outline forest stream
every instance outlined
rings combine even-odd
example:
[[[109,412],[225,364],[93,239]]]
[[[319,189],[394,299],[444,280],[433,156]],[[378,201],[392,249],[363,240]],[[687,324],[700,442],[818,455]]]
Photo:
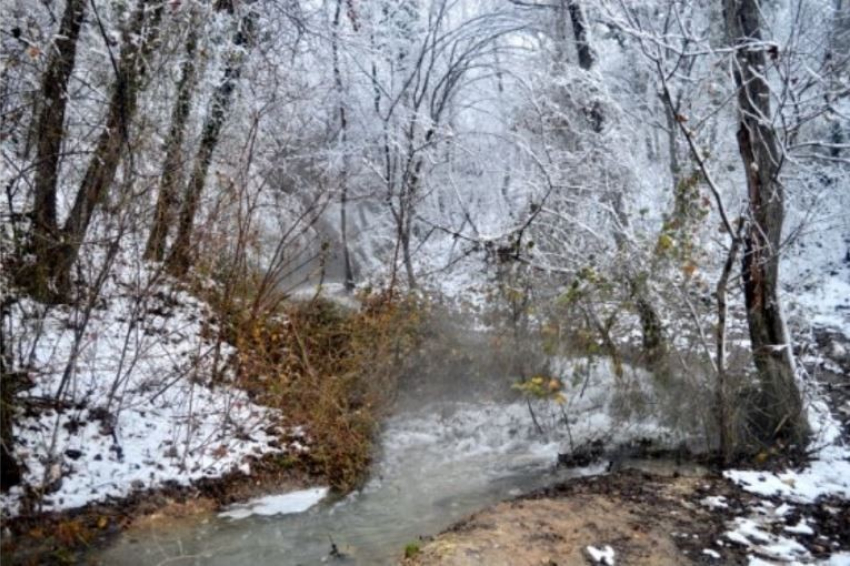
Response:
[[[398,564],[407,544],[418,542],[420,536],[434,535],[464,517],[487,506],[573,477],[603,471],[604,463],[582,469],[556,468],[559,439],[536,435],[523,404],[495,404],[441,403],[392,417],[386,424],[380,440],[381,455],[365,488],[340,499],[330,496],[306,512],[274,516],[251,516],[241,519],[209,514],[148,528],[131,530],[98,556],[102,563],[147,566],[167,564],[249,564],[253,566],[315,564],[323,560],[354,564]],[[342,556],[331,554],[334,544]]]

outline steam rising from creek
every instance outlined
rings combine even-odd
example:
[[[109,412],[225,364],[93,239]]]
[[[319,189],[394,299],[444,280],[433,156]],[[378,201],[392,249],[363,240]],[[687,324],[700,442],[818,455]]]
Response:
[[[555,467],[558,453],[568,449],[570,434],[574,444],[601,437],[615,442],[648,435],[657,436],[660,429],[653,419],[614,427],[609,413],[612,382],[605,363],[590,375],[582,396],[576,394],[564,411],[552,403],[533,404],[543,433],[533,424],[525,401],[499,402],[439,401],[394,415],[386,423],[380,438],[380,454],[371,477],[363,489],[340,499],[329,498],[304,513],[271,517],[257,516],[236,520],[211,515],[164,528],[129,534],[100,556],[105,563],[151,566],[178,560],[180,564],[249,564],[253,566],[315,564],[328,557],[332,540],[352,564],[396,564],[406,544],[418,540],[420,535],[433,535],[467,515],[486,506],[574,476],[603,472],[605,462],[578,471]],[[562,421],[566,413],[572,422],[569,431]]]

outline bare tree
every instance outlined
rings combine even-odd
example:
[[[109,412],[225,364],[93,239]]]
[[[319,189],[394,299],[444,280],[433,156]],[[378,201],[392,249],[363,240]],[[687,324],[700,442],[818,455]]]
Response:
[[[184,60],[181,65],[181,73],[177,88],[177,97],[172,111],[169,131],[165,146],[165,155],[156,206],[154,220],[146,247],[145,255],[147,259],[162,261],[164,257],[167,237],[179,200],[179,191],[184,151],[184,140],[196,89],[196,54],[199,36],[198,18],[191,16],[186,36]]]
[[[579,64],[582,69],[589,70],[595,62],[595,58],[589,38],[588,25],[581,4],[579,0],[561,0],[566,1],[578,55],[578,60]]]
[[[345,92],[340,65],[340,29],[343,0],[337,0],[334,11],[332,35],[332,51],[334,83],[338,98],[339,110],[340,141],[343,148],[342,169],[340,173],[340,224],[344,269],[344,287],[349,291],[353,290],[355,285],[348,239],[348,217],[349,165],[348,150],[349,128],[345,96]],[[357,26],[356,20],[349,5],[348,16],[356,30]]]
[[[253,41],[256,13],[250,9],[239,19],[233,40],[233,51],[224,71],[221,81],[215,89],[203,127],[201,142],[196,154],[190,179],[186,187],[178,222],[177,234],[167,260],[168,270],[175,275],[184,275],[192,265],[192,237],[194,224],[204,190],[208,171],[216,148],[219,142],[221,131],[228,117],[237,86],[247,54],[247,50]],[[234,13],[233,4],[228,2],[227,7],[230,14]]]
[[[771,118],[770,88],[766,80],[768,44],[762,41],[761,22],[761,6],[757,0],[724,0],[725,23],[730,43],[735,50],[735,65],[734,74],[737,91],[739,125],[737,137],[746,177],[749,203],[748,222],[745,230],[742,271],[752,351],[761,382],[762,397],[759,404],[764,416],[759,430],[765,439],[778,438],[801,446],[807,435],[807,426],[795,373],[790,340],[785,327],[778,292],[779,263],[784,215],[784,190],[778,175],[784,159]]]
[[[40,111],[36,123],[36,137],[37,141],[32,240],[35,259],[35,274],[27,284],[34,296],[44,301],[55,295],[51,287],[51,252],[55,250],[58,239],[57,201],[57,182],[64,131],[65,113],[69,98],[67,90],[69,80],[75,65],[77,42],[88,2],[84,0],[69,0],[66,5],[60,28],[51,46],[46,70],[42,78]]]
[[[150,6],[145,0],[139,0],[130,23],[124,35],[124,40],[118,61],[113,60],[115,75],[106,123],[99,137],[84,177],[76,195],[72,209],[62,229],[61,242],[53,267],[52,281],[60,288],[66,289],[72,267],[76,261],[95,209],[107,195],[114,180],[122,155],[122,149],[129,144],[132,122],[137,111],[138,99],[146,73],[145,60],[151,53],[158,37],[164,6],[163,1]]]

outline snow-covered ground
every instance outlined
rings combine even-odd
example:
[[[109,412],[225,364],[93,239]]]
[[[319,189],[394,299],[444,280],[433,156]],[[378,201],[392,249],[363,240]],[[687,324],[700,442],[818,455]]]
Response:
[[[850,498],[850,450],[841,437],[839,425],[822,399],[811,400],[809,407],[809,420],[812,425],[815,449],[815,456],[806,468],[799,470],[789,470],[778,473],[737,470],[727,471],[725,475],[748,492],[768,497],[776,496],[791,503],[813,503],[820,497],[827,495],[835,495],[845,498]]]
[[[810,504],[825,496],[835,496],[845,499],[850,498],[850,448],[842,441],[839,426],[823,400],[817,399],[810,404],[809,417],[818,448],[811,462],[801,470],[788,470],[779,473],[747,470],[729,470],[724,475],[746,491],[763,497],[759,504],[751,508],[748,516],[736,518],[730,525],[726,537],[732,542],[743,545],[752,551],[750,564],[803,564],[815,562],[807,548],[795,540],[794,536],[813,537],[819,535],[808,524],[807,518],[803,515],[796,525],[787,526],[785,517],[801,504]],[[837,554],[824,564],[850,564],[850,554]]]
[[[797,508],[831,496],[846,500],[850,498],[850,447],[842,433],[841,424],[831,412],[823,392],[815,383],[805,383],[808,417],[812,432],[812,459],[804,468],[773,472],[746,470],[730,470],[724,475],[744,490],[760,497],[760,503],[751,508],[748,515],[737,518],[726,535],[729,541],[746,546],[751,552],[750,565],[819,563],[833,565],[850,565],[850,552],[835,552],[828,560],[817,562],[806,548],[796,541],[795,537],[819,537],[825,545],[829,542],[812,529],[805,514],[796,525],[787,525],[785,518]],[[798,331],[805,331],[805,325],[839,334],[850,342],[850,254],[847,236],[837,229],[829,234],[834,241],[825,245],[819,241],[802,246],[806,251],[789,257],[785,300],[793,317],[799,321]],[[817,360],[805,358],[804,362],[816,361],[840,374],[846,372],[829,360],[819,356]]]
[[[234,348],[219,341],[209,306],[178,289],[152,266],[120,256],[87,318],[86,307],[45,306],[26,299],[16,299],[3,323],[14,342],[15,361],[32,383],[19,402],[24,414],[14,429],[17,456],[26,467],[23,484],[2,495],[2,512],[8,516],[30,511],[68,509],[172,482],[183,485],[202,478],[217,477],[237,469],[250,474],[250,459],[289,448],[278,445],[281,414],[251,402],[243,391],[233,386],[228,364]]]

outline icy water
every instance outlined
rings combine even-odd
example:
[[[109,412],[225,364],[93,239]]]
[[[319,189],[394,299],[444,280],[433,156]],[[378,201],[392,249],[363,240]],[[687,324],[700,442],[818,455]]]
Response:
[[[423,536],[436,534],[461,518],[488,505],[578,475],[598,472],[602,466],[583,470],[555,469],[554,464],[563,439],[535,433],[523,404],[442,404],[427,407],[416,413],[397,416],[388,422],[381,438],[382,455],[364,489],[341,499],[328,498],[304,513],[268,517],[259,515],[237,520],[216,515],[195,518],[157,530],[129,534],[95,558],[104,564],[141,565],[222,565],[279,566],[327,563],[374,565],[398,563],[406,545]],[[346,557],[341,559],[329,557],[332,540]]]

